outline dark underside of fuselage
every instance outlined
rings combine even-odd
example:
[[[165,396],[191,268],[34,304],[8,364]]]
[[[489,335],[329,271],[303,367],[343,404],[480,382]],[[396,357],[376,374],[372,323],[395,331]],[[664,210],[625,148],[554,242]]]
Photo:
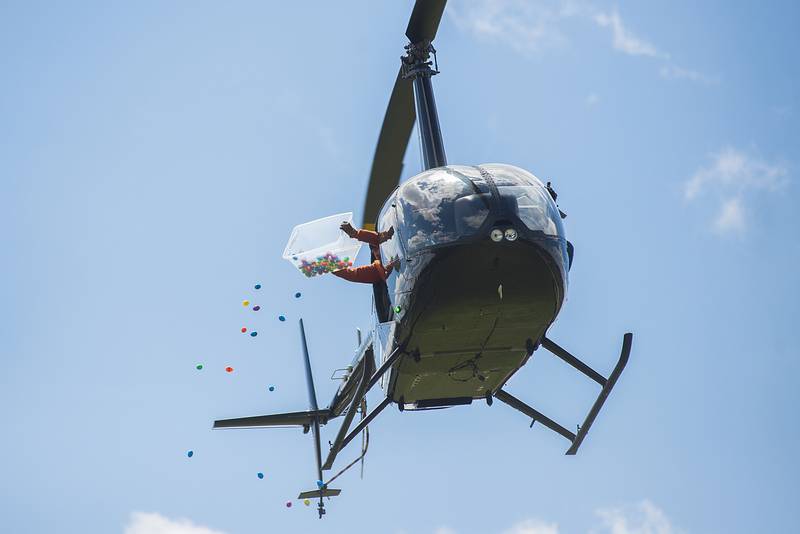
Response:
[[[389,394],[394,401],[419,407],[455,404],[482,397],[501,386],[525,363],[533,346],[544,334],[558,313],[564,297],[562,276],[548,253],[534,244],[522,241],[497,243],[488,240],[441,248],[419,276],[400,319],[395,338],[404,348],[405,353],[393,371],[389,385]]]

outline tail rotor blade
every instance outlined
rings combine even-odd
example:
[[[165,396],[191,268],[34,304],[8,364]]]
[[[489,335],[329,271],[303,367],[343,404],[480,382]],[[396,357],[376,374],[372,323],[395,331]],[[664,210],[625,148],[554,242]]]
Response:
[[[306,378],[307,384],[310,409],[317,412],[318,408],[309,355],[303,321],[301,318],[299,321],[302,347],[303,351]]]
[[[310,406],[312,411],[318,411],[318,407],[313,379],[303,320],[301,318],[299,321],[303,353]],[[322,468],[319,418],[313,418],[311,427],[313,434],[315,449],[318,481],[322,481]]]

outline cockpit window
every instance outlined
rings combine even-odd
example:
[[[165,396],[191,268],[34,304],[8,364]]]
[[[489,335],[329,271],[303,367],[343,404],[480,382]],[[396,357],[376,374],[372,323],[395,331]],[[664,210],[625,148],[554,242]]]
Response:
[[[456,171],[448,169],[436,169],[429,173],[425,173],[402,185],[397,194],[398,223],[407,254],[413,254],[421,249],[454,241],[461,237],[474,233],[488,216],[489,208],[488,201],[465,176],[458,176]]]
[[[385,265],[396,259],[403,258],[402,250],[399,244],[399,239],[396,234],[397,234],[396,202],[393,196],[384,207],[379,217],[377,228],[379,232],[389,231],[390,228],[394,228],[396,235],[380,244],[380,248],[382,260]]]
[[[529,229],[542,232],[546,235],[555,237],[562,236],[560,215],[551,207],[547,197],[548,193],[540,188],[529,186],[502,186],[498,188],[501,197],[509,197],[514,199],[510,203],[514,208],[519,218]]]
[[[490,173],[501,197],[508,200],[504,205],[511,205],[520,219],[530,230],[539,231],[548,236],[557,237],[564,237],[564,227],[557,206],[545,187],[536,177],[524,170],[513,166],[501,164],[489,164],[480,166]]]

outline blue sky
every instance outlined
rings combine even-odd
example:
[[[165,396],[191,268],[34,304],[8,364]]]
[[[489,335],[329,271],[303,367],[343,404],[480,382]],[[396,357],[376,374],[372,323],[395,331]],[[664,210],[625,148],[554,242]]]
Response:
[[[211,432],[212,419],[306,408],[296,320],[305,317],[320,399],[328,399],[338,385],[327,377],[350,360],[357,328],[369,326],[370,289],[327,277],[307,281],[279,257],[291,228],[301,222],[361,207],[375,142],[398,64],[412,2],[359,2],[306,4],[254,2],[6,2],[0,5],[0,232],[3,237],[0,332],[4,369],[0,377],[0,513],[3,531],[16,533],[237,534],[264,532],[496,534],[790,532],[798,530],[798,345],[798,170],[800,70],[797,3],[598,2],[479,0],[448,5],[436,42],[442,74],[434,79],[448,159],[453,163],[507,162],[523,167],[556,186],[575,254],[568,300],[550,336],[605,374],[613,367],[624,331],[635,332],[632,360],[577,457],[562,456],[568,443],[499,403],[417,414],[388,411],[372,425],[364,481],[352,472],[340,478],[343,492],[323,522],[302,505],[287,509],[284,502],[315,483],[312,442],[296,430]],[[597,393],[594,387],[543,351],[510,382],[510,391],[570,427],[581,420]],[[413,142],[406,157],[406,178],[419,170],[418,148]],[[240,306],[245,297],[263,307],[257,314]],[[239,333],[241,325],[259,331],[256,339]]]

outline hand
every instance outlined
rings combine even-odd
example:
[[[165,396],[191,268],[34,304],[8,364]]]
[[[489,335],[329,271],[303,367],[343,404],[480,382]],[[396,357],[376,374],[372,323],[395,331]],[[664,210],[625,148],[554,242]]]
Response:
[[[396,268],[400,265],[400,260],[399,258],[395,258],[385,267],[387,275],[387,276]]]
[[[390,227],[389,229],[385,231],[380,233],[379,240],[382,243],[392,238],[395,232],[394,228]]]
[[[345,221],[340,225],[340,229],[350,237],[355,238],[358,232],[349,222]]]

